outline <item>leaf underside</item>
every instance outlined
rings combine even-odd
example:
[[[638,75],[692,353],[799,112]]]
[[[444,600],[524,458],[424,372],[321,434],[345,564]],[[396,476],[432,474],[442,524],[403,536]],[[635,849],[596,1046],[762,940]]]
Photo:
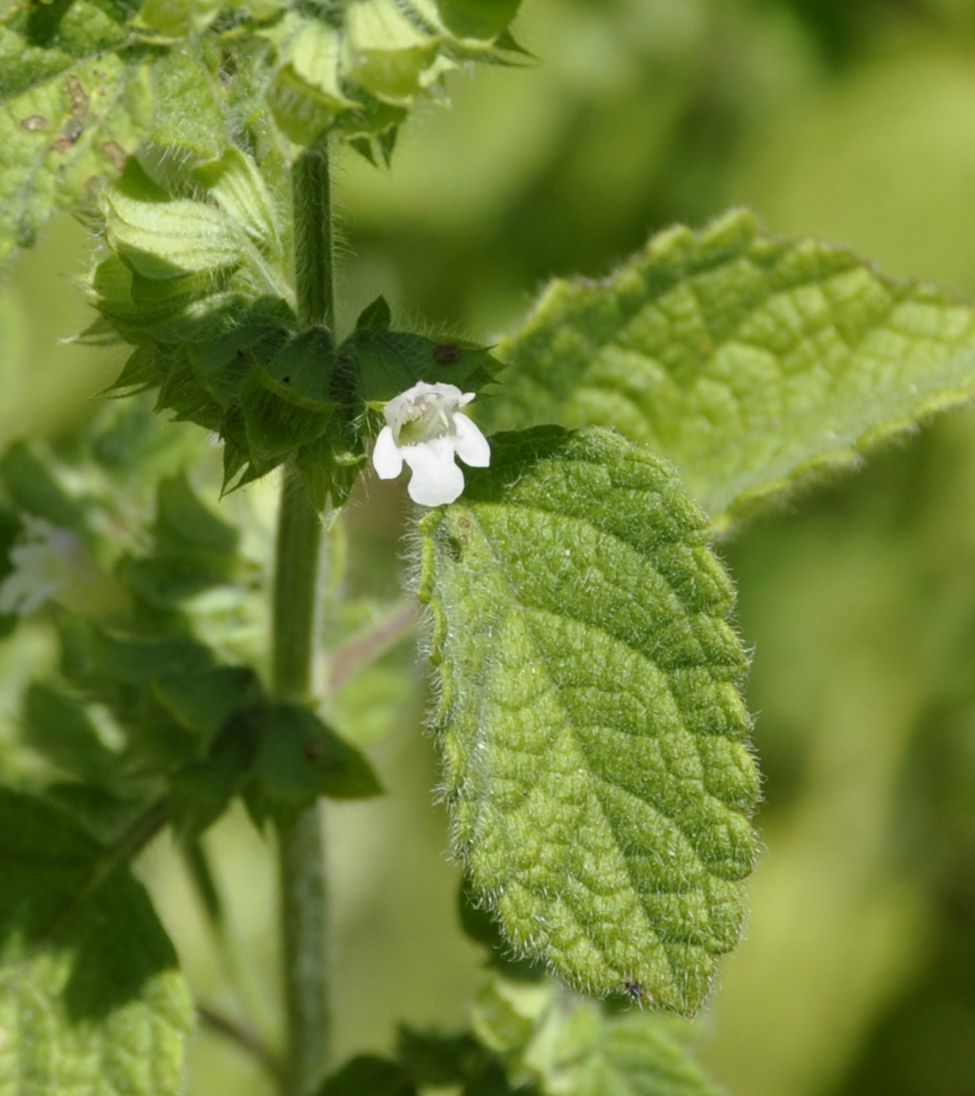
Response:
[[[734,600],[730,583],[707,545],[708,524],[666,462],[602,429],[569,433],[553,427],[494,437],[491,469],[469,473],[464,498],[420,523],[424,541],[420,596],[434,608],[433,658],[443,683],[437,721],[445,757],[445,791],[451,811],[453,850],[465,861],[474,890],[495,914],[516,953],[541,960],[578,989],[596,995],[623,993],[667,1009],[693,1013],[709,989],[717,957],[735,946],[743,920],[739,882],[753,865],[754,841],[749,818],[758,794],[756,769],[746,743],[751,725],[738,689],[747,661],[727,618]]]
[[[734,210],[698,233],[679,226],[652,238],[646,249],[604,280],[554,281],[521,327],[498,347],[497,355],[509,364],[499,395],[484,410],[482,421],[488,429],[513,429],[551,421],[570,427],[593,424],[611,427],[675,462],[689,488],[720,529],[811,475],[852,466],[873,443],[908,428],[925,415],[968,400],[975,391],[975,310],[934,287],[888,279],[852,252],[812,240],[782,240],[762,233],[750,213]]]

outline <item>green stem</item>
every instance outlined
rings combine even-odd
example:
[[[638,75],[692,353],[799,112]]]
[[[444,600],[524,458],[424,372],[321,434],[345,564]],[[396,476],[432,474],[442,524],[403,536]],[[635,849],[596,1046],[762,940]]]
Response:
[[[287,1027],[286,1070],[281,1087],[282,1096],[308,1096],[318,1087],[327,1067],[329,1024],[327,931],[327,898],[320,810],[315,806],[278,831],[284,990]],[[273,601],[272,689],[278,699],[300,703],[310,698],[320,602],[319,566],[322,543],[322,524],[295,469],[285,469],[280,505]],[[334,327],[332,222],[327,149],[322,147],[306,150],[295,163],[292,178],[296,299],[301,325]]]
[[[303,326],[322,325],[334,331],[335,325],[333,239],[333,230],[329,165],[327,148],[324,144],[306,150],[294,164],[292,175],[292,194],[294,221],[294,260],[298,317]]]

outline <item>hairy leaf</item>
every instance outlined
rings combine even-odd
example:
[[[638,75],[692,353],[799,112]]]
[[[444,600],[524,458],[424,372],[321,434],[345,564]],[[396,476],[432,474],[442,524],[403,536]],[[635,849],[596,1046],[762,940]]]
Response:
[[[482,991],[473,1010],[473,1030],[482,1044],[502,1059],[513,1082],[538,1085],[539,1091],[567,1096],[717,1096],[718,1090],[709,1082],[691,1056],[694,1027],[686,1020],[634,1011],[620,1012],[602,1009],[597,1003],[561,994],[551,985],[528,985],[498,978]]]
[[[123,867],[95,886],[106,853],[76,825],[42,802],[0,789],[0,827],[4,835],[0,853],[0,1033],[0,1095],[5,1096],[53,1096],[60,1093],[86,1093],[96,1096],[175,1096],[183,1091],[183,1059],[185,1042],[192,1023],[192,1007],[171,946],[143,890]]]
[[[434,607],[433,657],[443,679],[439,722],[455,851],[466,863],[474,892],[491,908],[516,952],[544,960],[567,981],[591,994],[627,994],[669,1009],[692,1013],[706,995],[718,956],[736,945],[742,922],[740,880],[751,870],[754,848],[749,816],[757,798],[757,775],[747,744],[750,722],[738,691],[747,661],[727,618],[734,599],[729,581],[707,546],[707,522],[686,496],[674,471],[657,457],[601,429],[572,434],[555,427],[494,437],[491,470],[471,470],[463,500],[425,518],[421,597]]]
[[[125,43],[126,3],[108,5],[86,0],[65,4],[14,4],[0,20],[0,135],[4,147],[0,170],[0,265],[18,247],[31,246],[40,227],[54,211],[78,204],[87,194],[92,179],[117,172],[151,123],[148,64],[125,64],[114,52]]]
[[[235,267],[243,261],[243,241],[234,220],[221,211],[201,202],[189,200],[146,201],[131,197],[119,188],[112,188],[106,193],[104,202],[107,242],[136,274],[153,281],[180,277],[186,274],[213,272]]]
[[[921,416],[969,399],[975,391],[975,310],[936,288],[888,279],[849,251],[808,240],[785,241],[763,234],[750,214],[733,211],[698,234],[679,227],[655,237],[643,251],[605,280],[556,281],[548,288],[519,331],[499,346],[498,354],[510,364],[501,393],[483,411],[488,425],[504,429],[546,422],[608,425],[675,462],[688,487],[720,527],[813,473],[851,466],[872,443],[914,424]]]

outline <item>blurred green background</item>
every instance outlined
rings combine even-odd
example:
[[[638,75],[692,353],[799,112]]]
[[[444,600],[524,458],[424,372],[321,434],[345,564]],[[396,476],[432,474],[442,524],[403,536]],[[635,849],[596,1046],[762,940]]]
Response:
[[[344,221],[342,308],[346,322],[379,291],[387,294],[400,320],[461,336],[490,338],[514,323],[546,278],[558,274],[601,274],[673,220],[697,225],[733,203],[755,207],[775,233],[815,235],[855,247],[891,274],[929,279],[975,297],[975,4],[961,0],[526,0],[516,31],[538,64],[456,74],[450,110],[428,105],[407,126],[389,174],[349,156],[340,164],[338,186]],[[740,625],[755,654],[749,693],[767,794],[759,818],[764,853],[750,888],[753,909],[747,941],[725,963],[704,1027],[702,1057],[735,1096],[969,1096],[975,1082],[975,415],[961,411],[874,457],[860,475],[818,487],[721,547],[740,585]],[[479,977],[479,954],[460,936],[455,915],[456,872],[445,860],[446,822],[430,795],[438,779],[432,745],[421,731],[422,674],[408,650],[391,654],[369,683],[389,709],[362,734],[390,794],[370,804],[330,807],[329,832],[334,888],[337,1053],[387,1048],[397,1019],[456,1028]],[[73,280],[84,268],[84,233],[64,219],[23,262],[0,298],[0,436],[55,435],[92,410],[89,396],[112,377],[118,358],[56,343],[88,322]],[[225,966],[175,857],[161,842],[148,852],[142,867],[201,1000],[235,1015],[248,997],[261,1027],[275,1029],[275,902],[269,857],[260,837],[239,816],[222,822],[210,837],[239,950],[237,991],[225,989]],[[407,567],[396,541],[403,513],[399,488],[372,484],[350,511],[349,593],[392,599]],[[194,1043],[192,1093],[266,1090],[250,1063],[217,1037],[203,1033]],[[407,697],[385,686],[398,664],[415,684]]]

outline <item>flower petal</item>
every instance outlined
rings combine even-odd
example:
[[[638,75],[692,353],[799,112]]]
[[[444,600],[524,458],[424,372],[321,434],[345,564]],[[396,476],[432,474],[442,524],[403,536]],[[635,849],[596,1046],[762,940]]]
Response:
[[[455,463],[452,439],[440,438],[430,442],[405,447],[400,451],[413,473],[408,486],[408,494],[416,503],[432,507],[455,501],[462,492],[464,484],[463,472]]]
[[[403,456],[401,450],[396,446],[392,429],[388,425],[379,432],[372,454],[372,462],[379,479],[394,479],[401,473],[403,464]]]
[[[453,440],[456,453],[467,465],[474,467],[487,467],[490,462],[490,447],[487,440],[477,425],[463,413],[456,413],[453,418],[456,434]]]

